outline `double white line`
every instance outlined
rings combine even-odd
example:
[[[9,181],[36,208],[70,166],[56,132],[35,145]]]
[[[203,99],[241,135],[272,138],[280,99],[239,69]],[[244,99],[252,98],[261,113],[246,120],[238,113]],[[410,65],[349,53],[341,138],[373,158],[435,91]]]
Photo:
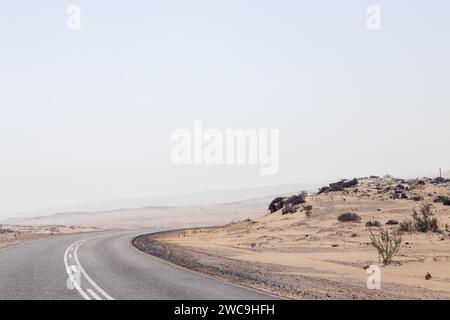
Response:
[[[64,262],[66,270],[68,277],[67,285],[71,288],[75,288],[84,299],[89,300],[95,299],[96,300],[101,300],[105,299],[110,300],[115,300],[109,295],[92,280],[86,272],[79,261],[77,254],[79,247],[90,239],[84,239],[76,242],[67,248],[64,254]]]

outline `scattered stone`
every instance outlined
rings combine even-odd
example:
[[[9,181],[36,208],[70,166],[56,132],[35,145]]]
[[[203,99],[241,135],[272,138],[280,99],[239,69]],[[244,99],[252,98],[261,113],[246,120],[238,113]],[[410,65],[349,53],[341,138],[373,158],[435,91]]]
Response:
[[[440,184],[449,183],[450,181],[450,180],[442,177],[438,177],[434,179],[430,182],[433,184]]]
[[[430,273],[428,271],[426,275],[425,274],[425,279],[428,280],[430,280],[432,277]]]
[[[334,183],[330,183],[329,186],[325,186],[319,189],[318,194],[326,193],[329,192],[333,192],[344,191],[345,189],[354,187],[358,185],[358,179],[354,178],[355,179],[348,180],[344,179],[340,181]]]
[[[388,220],[386,223],[386,225],[397,225],[400,223],[396,220],[390,219],[392,220]]]

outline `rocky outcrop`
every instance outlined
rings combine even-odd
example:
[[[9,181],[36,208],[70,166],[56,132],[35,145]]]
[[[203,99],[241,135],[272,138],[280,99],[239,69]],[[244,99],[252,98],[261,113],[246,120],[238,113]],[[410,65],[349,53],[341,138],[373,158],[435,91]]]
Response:
[[[286,197],[278,197],[271,201],[268,208],[271,214],[281,209],[283,214],[294,213],[296,212],[299,207],[299,205],[305,203],[306,201],[304,196],[302,195],[292,195],[294,196]]]
[[[446,206],[450,206],[450,198],[446,196],[439,196],[433,201],[436,203],[441,203]]]
[[[433,184],[442,184],[449,183],[450,181],[450,179],[448,179],[441,177],[436,177],[438,178],[434,178],[431,182]]]
[[[283,206],[284,200],[287,198],[281,197],[277,197],[270,203],[268,208],[270,212],[271,213],[275,212],[281,209]]]
[[[334,183],[330,183],[329,186],[325,186],[319,189],[318,194],[333,192],[343,191],[348,188],[354,187],[358,185],[358,179],[354,178],[355,179],[349,180],[345,179]]]

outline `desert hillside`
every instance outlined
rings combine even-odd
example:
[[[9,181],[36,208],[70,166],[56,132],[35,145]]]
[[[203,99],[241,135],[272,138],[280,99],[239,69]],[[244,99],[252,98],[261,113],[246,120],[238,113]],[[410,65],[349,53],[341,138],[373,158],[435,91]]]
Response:
[[[194,230],[159,237],[162,242],[170,249],[172,259],[176,259],[176,253],[180,253],[177,263],[220,277],[292,298],[432,298],[450,298],[450,181],[442,178],[405,180],[388,177],[371,177],[340,181],[324,187],[314,194],[299,193],[291,197],[280,197],[267,204],[270,210],[258,217],[212,229]],[[370,232],[378,238],[380,230],[387,230],[392,237],[401,240],[398,252],[386,266],[379,260],[377,250],[371,245]],[[432,205],[430,221],[436,218],[437,222],[428,230],[416,230],[412,214],[415,209],[419,214],[426,204]],[[366,270],[372,263],[381,267],[382,290],[368,290],[366,286],[368,275]],[[188,251],[192,257],[186,257]]]
[[[94,228],[98,230],[123,229],[164,228],[184,228],[212,225],[218,225],[240,220],[257,215],[265,209],[267,202],[271,198],[264,197],[242,201],[238,201],[226,203],[204,205],[184,206],[159,206],[113,210],[94,212],[73,212],[63,213],[46,216],[28,218],[10,219],[4,222],[8,226],[13,227],[46,229],[50,228],[57,230],[64,228]]]

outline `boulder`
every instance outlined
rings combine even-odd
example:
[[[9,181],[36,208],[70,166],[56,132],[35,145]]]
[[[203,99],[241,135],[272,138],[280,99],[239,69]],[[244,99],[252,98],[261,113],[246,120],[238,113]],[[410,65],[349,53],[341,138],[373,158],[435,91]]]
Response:
[[[329,184],[330,189],[329,191],[331,192],[344,191],[345,187],[344,189],[344,181],[342,181],[338,182]]]
[[[392,220],[388,220],[386,223],[386,225],[397,225],[400,223],[396,220],[390,219]]]
[[[300,204],[305,203],[305,198],[301,195],[294,195],[284,200],[284,206],[290,205],[294,206]]]
[[[296,213],[299,207],[297,206],[288,205],[284,207],[283,206],[282,213],[283,215],[287,214],[291,214]]]
[[[396,189],[391,195],[391,198],[396,199],[408,199],[407,193],[402,190],[400,190]]]
[[[284,200],[287,198],[281,197],[277,197],[271,202],[268,208],[271,214],[281,209],[283,206]]]
[[[306,202],[305,197],[302,195],[294,195],[290,197],[278,197],[272,200],[268,208],[271,214],[281,209],[283,209],[283,214],[291,213],[295,213],[298,209],[298,205]]]
[[[318,194],[320,194],[324,193],[329,192],[330,188],[331,187],[325,186],[321,188],[320,188],[318,192]]]
[[[450,180],[448,179],[446,179],[442,177],[438,177],[434,179],[430,182],[433,184],[442,184],[450,182]]]
[[[450,198],[445,196],[439,196],[433,201],[436,203],[441,203],[446,206],[450,206]]]
[[[346,188],[354,187],[354,186],[358,185],[358,181],[355,177],[354,179],[347,181],[343,182],[343,187]]]

